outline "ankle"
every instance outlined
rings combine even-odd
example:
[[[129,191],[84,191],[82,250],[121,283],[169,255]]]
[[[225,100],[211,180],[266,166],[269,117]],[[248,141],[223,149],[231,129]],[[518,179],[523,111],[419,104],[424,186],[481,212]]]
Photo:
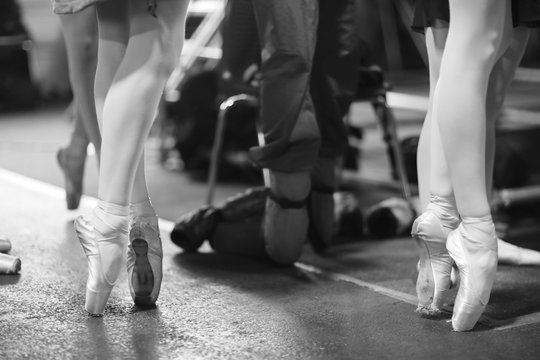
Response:
[[[430,201],[426,209],[432,212],[440,219],[443,224],[452,228],[456,228],[459,224],[459,214],[458,214],[454,196],[441,196],[432,194],[430,197]]]
[[[146,198],[146,199],[141,201],[129,204],[129,213],[131,218],[140,217],[144,217],[149,218],[157,216],[154,208],[152,205],[150,198]]]
[[[129,207],[126,205],[121,205],[101,200],[98,200],[98,205],[93,211],[93,215],[96,221],[95,220],[94,226],[98,232],[104,235],[113,232],[123,232],[127,233],[127,228],[129,217]]]
[[[475,242],[484,242],[485,245],[489,247],[497,247],[497,239],[496,235],[495,228],[491,215],[487,215],[482,217],[463,217],[460,225],[462,232],[467,238],[475,240]]]

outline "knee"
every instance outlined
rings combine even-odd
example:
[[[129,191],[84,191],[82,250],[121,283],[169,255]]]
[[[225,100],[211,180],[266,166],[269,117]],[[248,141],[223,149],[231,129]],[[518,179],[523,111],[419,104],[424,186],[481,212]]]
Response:
[[[481,63],[493,66],[496,61],[510,44],[508,37],[496,30],[489,30],[479,36],[479,40],[475,43],[471,44],[469,55],[474,61],[475,57]]]

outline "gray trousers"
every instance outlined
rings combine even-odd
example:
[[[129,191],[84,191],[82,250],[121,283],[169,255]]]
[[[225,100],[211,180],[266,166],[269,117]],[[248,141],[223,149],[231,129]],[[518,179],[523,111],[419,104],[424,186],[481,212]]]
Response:
[[[318,0],[251,0],[255,16],[261,50],[261,87],[260,92],[262,129],[265,137],[265,145],[250,150],[250,157],[260,167],[282,172],[310,171],[316,160],[320,144],[320,136],[313,104],[309,90],[313,58],[315,50],[318,18]]]

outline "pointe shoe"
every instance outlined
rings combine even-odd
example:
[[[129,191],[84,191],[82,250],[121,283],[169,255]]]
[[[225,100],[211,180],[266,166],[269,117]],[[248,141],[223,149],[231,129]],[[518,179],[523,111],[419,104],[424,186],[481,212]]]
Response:
[[[127,256],[127,264],[128,280],[130,292],[135,304],[148,306],[155,304],[159,295],[162,279],[162,261],[163,255],[157,215],[152,217],[136,217],[132,219],[129,232],[129,240]]]
[[[89,273],[86,288],[86,297],[85,308],[88,313],[95,315],[102,315],[111,292],[118,278],[123,262],[124,251],[127,240],[127,234],[111,230],[106,230],[104,234],[96,229],[94,225],[97,219],[92,216],[81,216],[76,219],[74,226],[81,245],[87,258]]]
[[[64,175],[67,207],[70,211],[78,208],[82,194],[84,169],[86,157],[86,153],[77,154],[69,151],[67,148],[60,148],[57,153],[57,161]]]
[[[479,319],[489,300],[492,287],[495,277],[497,266],[497,241],[494,227],[491,234],[482,233],[481,239],[470,235],[461,223],[460,226],[449,234],[447,242],[447,248],[451,257],[455,262],[458,268],[460,277],[460,286],[455,301],[452,320],[452,326],[455,331],[466,331],[471,330]]]
[[[446,242],[449,232],[457,225],[457,221],[444,224],[436,214],[428,210],[418,217],[413,224],[411,234],[415,241],[420,257],[418,264],[418,275],[416,287],[418,302],[417,312],[425,316],[436,316],[440,314],[445,292],[452,287],[452,269],[453,261],[446,248]]]

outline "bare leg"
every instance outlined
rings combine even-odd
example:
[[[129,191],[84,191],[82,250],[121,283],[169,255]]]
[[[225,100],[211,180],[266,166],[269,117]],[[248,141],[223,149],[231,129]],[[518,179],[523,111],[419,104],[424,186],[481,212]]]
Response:
[[[81,145],[85,141],[87,146],[89,141],[93,143],[99,155],[101,140],[95,112],[94,97],[94,81],[96,69],[97,49],[97,28],[96,17],[94,8],[89,8],[79,13],[60,16],[66,44],[68,59],[70,81],[74,97],[74,101],[77,115],[75,119],[74,131],[72,137],[79,140]]]
[[[97,32],[96,17],[94,8],[90,8],[76,14],[60,16],[67,52],[71,87],[73,92],[74,120],[73,130],[67,147],[59,149],[57,156],[58,162],[64,174],[67,206],[69,210],[78,208],[83,188],[83,181],[86,152],[89,142],[93,143],[99,158],[101,139],[95,112],[93,86],[96,68],[97,46]]]
[[[131,29],[129,35],[129,41],[122,61],[115,74],[113,82],[108,91],[103,105],[102,122],[103,143],[102,150],[102,160],[99,187],[99,198],[113,203],[127,205],[130,201],[135,175],[143,154],[143,146],[154,118],[164,85],[173,67],[181,48],[183,36],[183,23],[187,2],[174,0],[160,2],[157,19],[147,15],[145,1],[132,1]],[[118,50],[122,45],[113,44]],[[173,49],[169,48],[170,43],[174,45]]]
[[[446,249],[446,240],[449,231],[457,227],[459,219],[453,198],[453,192],[443,151],[434,112],[433,102],[435,90],[439,79],[440,68],[447,36],[449,23],[439,20],[433,27],[427,28],[425,32],[429,61],[430,87],[428,111],[422,129],[419,141],[417,160],[421,214],[415,221],[412,228],[412,235],[416,243],[420,257],[418,265],[418,276],[416,286],[418,301],[417,312],[427,316],[434,316],[438,315],[443,304],[445,291],[451,287],[451,281],[452,261]],[[448,195],[432,196],[431,189],[431,182],[436,182]]]
[[[183,42],[185,17],[188,1],[169,0],[160,2],[155,17],[148,15],[146,0],[118,0],[98,5],[99,49],[95,89],[97,114],[99,118],[102,137],[101,161],[98,193],[99,201],[91,216],[78,218],[75,226],[81,243],[87,255],[90,268],[85,308],[92,313],[102,313],[120,269],[126,246],[128,232],[129,206],[136,175],[141,176],[143,169],[141,162],[144,144],[155,116],[164,86],[178,58]],[[147,218],[134,218],[129,233],[129,243],[127,264],[130,288],[135,304],[155,303],[160,290],[162,253],[156,216]],[[134,208],[144,211],[147,204],[135,204]],[[147,197],[146,186],[143,179],[142,186]]]
[[[439,76],[440,69],[440,65],[448,32],[448,23],[442,21],[434,27],[426,28],[425,33],[425,38],[429,61],[429,95],[428,110],[422,128],[418,145],[417,157],[419,194],[422,212],[425,210],[430,198],[430,176],[431,172],[430,168],[431,156],[431,128],[433,108],[433,94],[435,90]]]
[[[113,78],[125,55],[129,36],[127,4],[125,1],[119,1],[115,4],[105,4],[100,6],[100,41],[99,45],[101,50],[99,54],[98,69],[95,80],[96,84],[95,89],[96,105],[100,126],[102,126],[102,117],[105,98],[110,89]],[[148,199],[148,195],[144,173],[143,157],[141,156],[139,167],[137,171],[133,187],[134,202],[138,202]]]
[[[434,99],[437,121],[440,127],[441,138],[460,215],[481,217],[491,214],[487,196],[485,174],[486,96],[489,77],[493,66],[510,41],[511,31],[510,15],[506,11],[509,6],[508,1],[498,2],[485,0],[472,3],[461,0],[452,0],[450,4],[452,21],[441,66],[441,73]],[[439,195],[450,195],[448,189],[440,187],[438,182],[431,182],[432,192]]]
[[[81,157],[86,157],[87,148],[90,143],[86,130],[84,126],[83,116],[76,103],[76,101],[72,101],[71,105],[73,109],[72,113],[72,117],[73,125],[71,135],[68,143],[66,149],[69,153],[77,155]]]
[[[486,95],[490,73],[497,60],[506,50],[512,35],[510,1],[497,1],[485,0],[470,2],[463,0],[450,0],[451,21],[438,84],[434,97],[435,121],[433,126],[439,126],[444,155],[447,162],[452,186],[461,220],[459,227],[448,234],[447,249],[458,267],[461,279],[460,287],[456,298],[452,323],[455,331],[464,331],[472,329],[487,304],[495,276],[497,260],[497,242],[489,205],[486,186]],[[430,185],[433,194],[448,197],[452,192],[432,181]]]

